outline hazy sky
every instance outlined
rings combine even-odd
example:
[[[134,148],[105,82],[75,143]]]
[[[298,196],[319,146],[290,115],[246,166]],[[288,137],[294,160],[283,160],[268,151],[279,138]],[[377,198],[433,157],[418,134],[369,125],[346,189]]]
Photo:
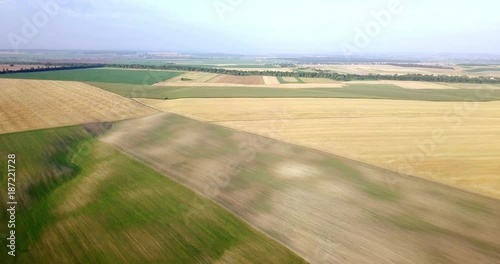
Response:
[[[0,16],[3,22],[0,28],[0,49],[94,49],[147,50],[193,52],[256,53],[332,53],[349,51],[365,53],[380,52],[441,52],[464,53],[500,53],[500,0],[461,1],[457,0],[355,0],[348,1],[330,0],[186,0],[179,1],[155,0],[132,1],[127,0],[0,0]],[[379,14],[378,19],[373,14]]]

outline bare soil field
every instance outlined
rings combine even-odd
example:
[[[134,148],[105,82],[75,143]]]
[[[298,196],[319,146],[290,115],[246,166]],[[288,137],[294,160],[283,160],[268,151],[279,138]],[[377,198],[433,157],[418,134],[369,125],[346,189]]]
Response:
[[[158,109],[176,113],[230,127],[272,137],[278,139],[311,147],[372,164],[398,172],[421,177],[470,191],[493,197],[500,198],[500,107],[500,102],[469,103],[465,102],[440,102],[350,99],[318,99],[183,99],[171,101],[140,100],[147,104],[153,104]]]
[[[412,177],[404,177],[393,172],[323,152],[187,118],[172,114],[160,114],[143,118],[118,122],[101,138],[156,169],[220,204],[246,221],[293,250],[312,263],[498,263],[500,259],[500,226],[497,221],[500,214],[500,204],[495,200],[467,193],[442,185]],[[268,123],[267,129],[272,131],[286,124]],[[201,201],[193,199],[193,203],[202,212],[206,209]],[[251,116],[250,108],[240,107],[246,111]],[[303,126],[303,130],[308,131],[311,127]]]
[[[103,121],[112,121],[149,115],[157,112],[151,108],[134,101],[83,83],[75,82],[8,79],[0,79],[1,94],[0,99],[0,134],[14,132],[70,125]]]

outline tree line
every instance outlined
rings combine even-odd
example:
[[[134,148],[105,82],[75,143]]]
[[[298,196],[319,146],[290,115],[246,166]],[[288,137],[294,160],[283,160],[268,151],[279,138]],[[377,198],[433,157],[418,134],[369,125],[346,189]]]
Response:
[[[227,69],[211,67],[172,64],[166,65],[152,65],[130,64],[109,64],[108,67],[162,70],[194,71],[241,76],[259,75],[263,76],[292,77],[326,78],[339,81],[368,80],[390,80],[413,81],[439,82],[460,83],[500,83],[500,79],[480,76],[480,77],[459,76],[439,75],[409,74],[396,74],[392,75],[370,74],[366,75],[338,73],[319,69],[315,69],[314,71],[295,71],[285,72],[270,70],[253,70],[247,71],[232,69]]]
[[[66,70],[77,69],[94,68],[103,67],[106,65],[100,64],[93,64],[71,63],[59,64],[55,63],[39,65],[30,63],[30,67],[21,68],[18,70],[10,70],[6,68],[3,68],[0,72],[0,74],[19,73],[34,72],[51,71]],[[23,65],[28,63],[22,63]],[[12,64],[10,65],[14,65],[16,64]]]
[[[219,74],[223,74],[239,76],[247,76],[256,75],[265,76],[288,77],[326,78],[338,81],[369,80],[390,80],[413,81],[439,82],[460,83],[489,83],[491,84],[500,83],[500,79],[482,76],[478,77],[463,76],[411,74],[398,74],[390,75],[372,74],[364,75],[339,73],[320,69],[308,70],[299,70],[286,72],[271,70],[252,70],[248,71],[233,69],[227,69],[212,67],[173,64],[157,65],[129,64],[98,64],[76,63],[52,63],[44,65],[51,67],[37,68],[33,67],[15,72],[27,72],[48,71],[78,69],[104,67],[127,68],[139,69],[189,71],[195,71]],[[0,74],[11,73],[11,72],[2,71]]]

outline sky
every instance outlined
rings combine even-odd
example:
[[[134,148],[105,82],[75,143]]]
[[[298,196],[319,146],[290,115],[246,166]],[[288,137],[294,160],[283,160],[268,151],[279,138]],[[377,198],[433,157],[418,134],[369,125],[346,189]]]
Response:
[[[484,53],[500,54],[500,0],[459,1],[455,0],[295,0],[142,0],[0,0],[0,16],[3,22],[0,28],[0,49],[99,50],[133,50],[179,52],[211,52],[251,54],[290,53],[308,53],[312,54],[327,53],[361,54],[380,53]]]

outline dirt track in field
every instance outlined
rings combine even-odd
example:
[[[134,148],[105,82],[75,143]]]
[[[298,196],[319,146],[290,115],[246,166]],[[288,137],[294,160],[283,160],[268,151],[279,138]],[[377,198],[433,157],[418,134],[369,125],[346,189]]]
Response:
[[[137,102],[83,83],[75,82],[31,80],[7,79],[0,79],[0,134],[46,128],[105,121],[113,121],[149,115],[158,112]]]

